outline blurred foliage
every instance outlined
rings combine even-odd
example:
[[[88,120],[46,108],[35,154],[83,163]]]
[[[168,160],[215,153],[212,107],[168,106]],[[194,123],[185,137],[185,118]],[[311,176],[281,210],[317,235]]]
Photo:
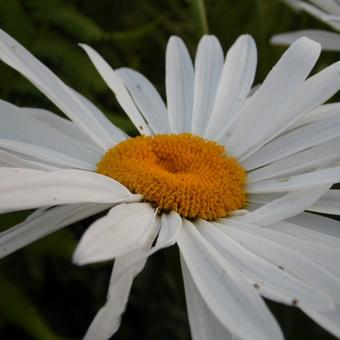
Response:
[[[269,39],[273,34],[302,28],[324,28],[322,24],[305,14],[296,14],[278,0],[205,0],[205,8],[201,7],[203,0],[194,2],[187,0],[67,0],[0,0],[0,26],[35,54],[63,80],[93,101],[116,124],[132,134],[135,130],[122,113],[113,96],[77,44],[81,42],[91,45],[101,53],[113,67],[129,66],[140,71],[148,77],[164,96],[164,56],[167,40],[171,34],[180,35],[185,41],[193,55],[201,33],[208,31],[218,36],[226,51],[240,34],[249,33],[254,36],[258,46],[259,60],[256,82],[262,82],[265,76],[283,52],[284,48],[270,46]],[[111,265],[103,264],[95,266],[77,267],[71,264],[71,255],[77,241],[84,230],[97,217],[92,217],[35,243],[0,261],[0,339],[80,339],[100,306],[104,303]],[[121,327],[114,339],[144,340],[163,339],[181,340],[189,339],[189,331],[178,261],[175,247],[152,256],[143,272],[136,280]],[[22,105],[47,108],[61,114],[38,90],[16,72],[0,63],[0,98]],[[272,303],[268,303],[280,322],[288,340],[317,339],[333,339],[327,333],[296,309]],[[0,228],[4,229],[19,222],[29,213],[2,214]],[[317,65],[316,70],[324,67],[338,58],[335,53],[324,53]]]

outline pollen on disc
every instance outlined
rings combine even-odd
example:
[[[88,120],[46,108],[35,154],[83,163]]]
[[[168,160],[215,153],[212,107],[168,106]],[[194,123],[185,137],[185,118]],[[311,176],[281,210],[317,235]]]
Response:
[[[207,220],[213,220],[227,216],[233,211],[244,207],[246,203],[246,196],[245,189],[246,173],[236,159],[227,155],[223,146],[216,143],[191,134],[169,134],[167,135],[141,136],[124,141],[108,150],[97,166],[97,172],[110,177],[116,180],[128,188],[131,192],[143,195],[144,199],[165,212],[175,211],[183,217],[191,219],[200,218]]]

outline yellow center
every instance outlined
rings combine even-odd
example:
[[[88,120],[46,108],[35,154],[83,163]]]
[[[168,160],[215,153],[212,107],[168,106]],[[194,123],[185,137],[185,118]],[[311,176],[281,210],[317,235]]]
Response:
[[[245,172],[236,159],[227,155],[223,146],[191,134],[168,134],[170,135],[141,136],[124,141],[114,147],[109,149],[97,166],[97,172],[110,177],[123,184],[132,192],[143,195],[144,199],[164,211],[176,211],[184,218],[199,218],[210,220],[228,216],[232,211],[242,208],[246,202],[245,184],[246,176]]]

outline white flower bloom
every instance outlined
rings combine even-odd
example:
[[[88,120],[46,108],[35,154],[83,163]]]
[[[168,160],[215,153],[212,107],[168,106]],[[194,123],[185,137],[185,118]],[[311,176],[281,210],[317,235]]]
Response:
[[[338,32],[340,31],[340,0],[311,0],[307,1],[297,0],[283,0],[287,3],[296,11],[304,11],[308,13],[329,26],[333,29]],[[309,29],[307,30],[303,30],[285,33],[276,35],[271,39],[271,43],[278,45],[288,45],[290,44],[299,38],[304,36],[319,42],[324,50],[335,51],[340,51],[340,34],[324,30]]]
[[[199,44],[194,67],[184,43],[177,36],[170,39],[166,53],[166,83],[167,107],[150,82],[138,72],[126,68],[114,70],[90,47],[82,45],[97,69],[114,93],[121,106],[143,136],[131,138],[110,123],[96,107],[66,85],[27,51],[5,33],[0,32],[0,58],[28,78],[72,120],[65,120],[45,110],[22,108],[0,101],[0,212],[39,208],[22,223],[0,234],[0,253],[3,257],[35,240],[77,221],[110,208],[108,214],[91,225],[82,238],[74,254],[75,263],[82,264],[115,259],[106,303],[97,314],[84,339],[107,339],[118,330],[121,316],[125,309],[133,279],[143,268],[148,256],[160,249],[177,243],[180,251],[191,331],[194,340],[221,339],[266,340],[283,339],[282,332],[261,297],[296,306],[336,336],[340,337],[340,269],[338,262],[340,239],[340,223],[334,220],[309,213],[316,212],[340,215],[339,192],[329,188],[340,179],[340,103],[323,105],[340,87],[340,63],[334,64],[313,76],[307,78],[319,56],[320,45],[306,38],[296,41],[285,53],[255,92],[250,92],[256,69],[256,47],[251,36],[241,36],[230,49],[224,62],[222,47],[214,36],[204,36]]]

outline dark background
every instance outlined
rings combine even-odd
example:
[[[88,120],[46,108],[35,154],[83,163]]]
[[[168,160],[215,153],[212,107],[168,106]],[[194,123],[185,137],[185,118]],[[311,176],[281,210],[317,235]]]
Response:
[[[134,135],[135,130],[116,103],[114,98],[77,43],[84,42],[92,46],[102,54],[113,67],[129,66],[145,74],[164,95],[164,56],[167,41],[170,35],[176,34],[184,38],[193,56],[200,35],[205,31],[190,1],[178,0],[0,0],[0,26],[19,41],[38,57],[67,83],[86,96],[102,109],[114,123]],[[2,260],[0,264],[0,339],[39,339],[43,340],[78,339],[82,337],[95,314],[104,302],[112,263],[80,267],[71,264],[72,253],[83,231],[96,217],[92,217],[35,243]],[[182,340],[190,338],[178,259],[177,249],[174,247],[152,256],[142,274],[136,279],[121,327],[114,339],[139,340]],[[218,36],[226,51],[241,33],[250,33],[255,37],[259,51],[259,63],[256,81],[260,83],[285,49],[271,46],[268,41],[273,34],[303,28],[325,28],[322,24],[305,14],[296,14],[278,0],[205,0],[209,32]],[[60,114],[57,109],[26,80],[7,66],[0,64],[0,98],[24,106],[43,107]],[[288,340],[315,339],[335,339],[296,309],[273,303],[267,303],[279,321]],[[21,221],[29,212],[0,215],[0,231]],[[325,52],[314,70],[320,69],[337,60],[340,54]]]

